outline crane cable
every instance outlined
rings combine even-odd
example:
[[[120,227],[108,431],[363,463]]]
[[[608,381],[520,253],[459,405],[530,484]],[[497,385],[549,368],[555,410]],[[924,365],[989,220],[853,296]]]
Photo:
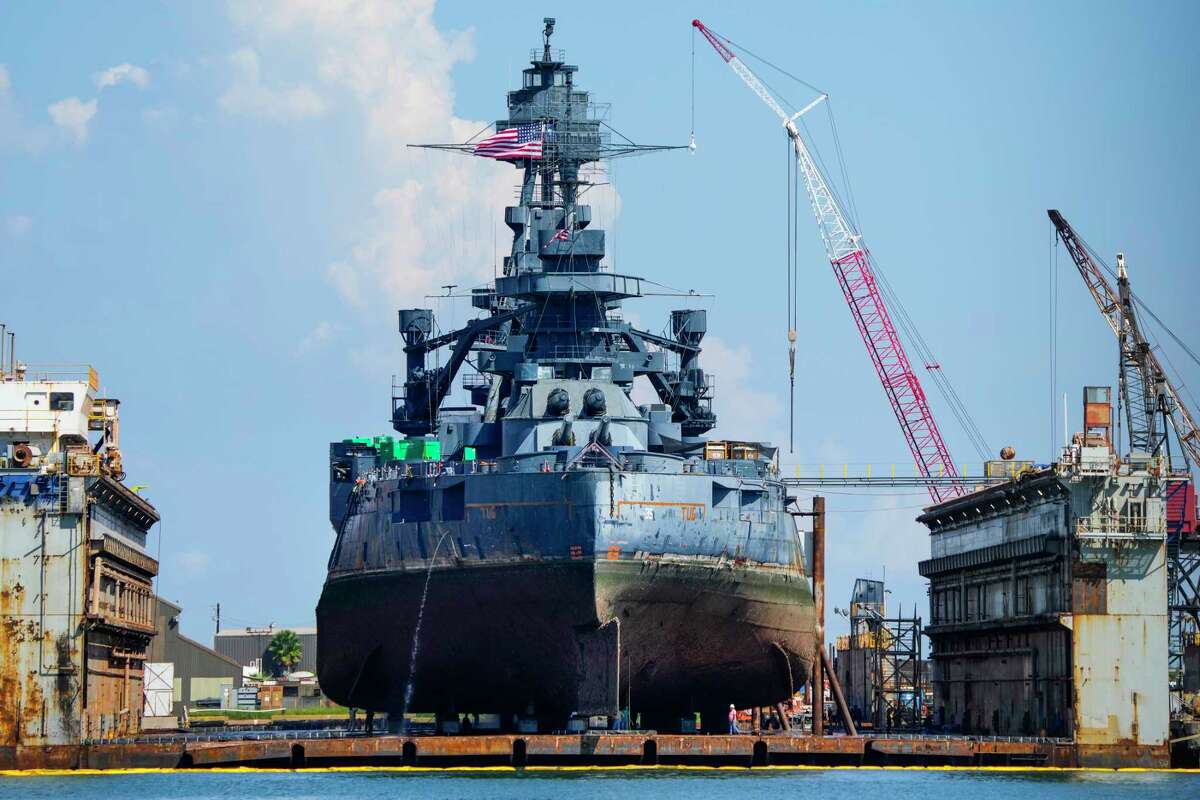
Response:
[[[696,149],[695,132],[695,40],[696,30],[694,26],[691,29],[691,127],[689,143],[688,147],[689,153],[694,154]]]
[[[884,273],[873,258],[875,275],[884,296],[905,337],[926,367],[926,372],[936,386],[979,457],[986,460],[991,451],[980,429],[934,355],[931,349]],[[828,94],[813,85],[722,35],[717,34],[729,45],[810,90],[826,96],[826,109],[834,141],[839,170],[846,191],[847,201],[843,202],[835,187],[830,185],[829,190],[856,230],[860,227],[856,219],[858,215],[834,116]],[[825,163],[804,118],[800,117],[798,121],[805,131],[810,147],[823,174],[832,174]],[[761,82],[787,106],[798,108],[766,81]]]
[[[796,257],[796,229],[793,223],[794,216],[793,207],[794,186],[796,181],[794,173],[798,171],[795,167],[791,141],[785,138],[785,159],[787,166],[786,201],[787,251],[786,256],[787,290],[786,302],[787,306],[786,321],[788,332],[789,402],[789,453],[794,453],[795,391],[795,369],[796,335],[794,319],[794,265]]]
[[[1049,453],[1054,454],[1057,434],[1058,399],[1057,394],[1058,366],[1058,308],[1059,278],[1059,240],[1051,223],[1051,246],[1048,281],[1049,325],[1048,336],[1050,379],[1050,411],[1049,416],[1050,424]],[[1118,414],[1117,424],[1119,429],[1120,422]],[[1069,443],[1064,440],[1063,447]]]

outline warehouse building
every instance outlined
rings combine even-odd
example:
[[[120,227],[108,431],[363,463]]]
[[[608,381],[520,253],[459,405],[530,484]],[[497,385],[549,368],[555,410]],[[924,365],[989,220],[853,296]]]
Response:
[[[177,719],[183,714],[184,708],[219,706],[226,690],[242,686],[242,669],[239,663],[181,634],[179,628],[180,606],[158,597],[155,619],[157,633],[150,645],[147,665],[155,674],[169,676],[171,687],[171,716]]]
[[[317,631],[316,627],[278,627],[271,625],[262,628],[233,628],[217,632],[214,639],[214,647],[216,651],[249,669],[269,675],[281,675],[284,670],[270,654],[269,649],[272,638],[282,630],[290,630],[299,638],[302,650],[301,659],[294,671],[316,673]]]

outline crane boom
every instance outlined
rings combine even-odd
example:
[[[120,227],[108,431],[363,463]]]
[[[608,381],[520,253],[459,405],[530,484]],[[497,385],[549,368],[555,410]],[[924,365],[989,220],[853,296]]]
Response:
[[[1140,328],[1123,259],[1119,257],[1117,291],[1113,288],[1074,230],[1058,210],[1049,210],[1048,214],[1060,238],[1074,262],[1099,309],[1118,339],[1121,355],[1120,396],[1125,407],[1131,449],[1153,454],[1159,449],[1162,441],[1156,427],[1156,418],[1161,414],[1167,417],[1191,463],[1200,464],[1200,429],[1176,388],[1170,381]]]
[[[822,96],[794,115],[789,115],[762,82],[721,39],[698,20],[693,20],[693,24],[739,77],[780,119],[792,144],[796,160],[816,217],[822,240],[839,284],[880,381],[920,473],[923,477],[958,477],[958,472],[934,419],[918,377],[913,370],[878,286],[869,251],[862,245],[861,238],[846,218],[799,132],[795,120],[827,96]],[[960,483],[947,486],[926,485],[935,503],[964,494],[966,490]]]

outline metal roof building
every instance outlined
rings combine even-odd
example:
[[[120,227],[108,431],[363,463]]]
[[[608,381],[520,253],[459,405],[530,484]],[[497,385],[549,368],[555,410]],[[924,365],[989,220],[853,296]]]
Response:
[[[239,663],[194,640],[182,635],[179,631],[180,606],[158,596],[155,615],[157,634],[151,642],[147,661],[154,663],[173,663],[172,714],[178,717],[184,706],[194,708],[202,701],[219,704],[225,688],[236,688],[242,685],[242,671]]]
[[[269,645],[274,636],[284,630],[290,630],[298,636],[302,649],[302,657],[295,671],[316,672],[317,631],[316,627],[284,627],[268,626],[261,628],[233,628],[216,632],[214,639],[214,647],[217,652],[247,667],[254,667],[267,674],[280,674],[284,671],[269,653]]]

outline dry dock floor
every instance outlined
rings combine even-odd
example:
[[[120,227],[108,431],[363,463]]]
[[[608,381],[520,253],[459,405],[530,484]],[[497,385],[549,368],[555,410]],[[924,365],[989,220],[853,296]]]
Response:
[[[577,734],[421,736],[314,736],[301,733],[260,738],[243,738],[149,737],[129,742],[88,744],[70,751],[13,753],[19,767],[107,769],[140,768],[203,768],[241,766],[291,768],[333,766],[405,766],[428,767],[493,766],[619,766],[627,765],[766,766],[801,765],[828,766],[982,766],[1079,767],[1077,747],[1067,741],[1029,738],[981,738],[871,735],[814,737],[806,735],[672,735],[643,732],[608,732]],[[1113,766],[1167,766],[1140,762],[1135,758]]]

